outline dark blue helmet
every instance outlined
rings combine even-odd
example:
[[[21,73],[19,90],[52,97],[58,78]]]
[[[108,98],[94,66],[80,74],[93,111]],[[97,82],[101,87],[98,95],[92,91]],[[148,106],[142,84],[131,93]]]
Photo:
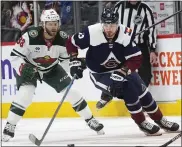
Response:
[[[104,23],[110,24],[111,23],[118,23],[119,15],[119,13],[113,8],[104,8],[104,9],[101,16],[101,22]]]

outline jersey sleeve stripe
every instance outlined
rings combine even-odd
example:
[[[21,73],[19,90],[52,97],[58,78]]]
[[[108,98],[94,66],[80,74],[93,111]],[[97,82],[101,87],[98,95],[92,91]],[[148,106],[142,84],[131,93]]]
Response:
[[[69,57],[63,57],[59,56],[59,59],[62,60],[70,59],[72,57],[67,56]]]
[[[135,53],[124,57],[126,58],[124,59],[128,60],[128,59],[142,54],[141,51],[139,51]]]
[[[18,56],[13,52],[11,52],[10,56]]]
[[[64,60],[59,58],[58,60],[61,62],[65,61]]]
[[[13,48],[12,53],[13,53],[18,56],[23,57],[21,58],[26,58],[26,56],[14,49]]]

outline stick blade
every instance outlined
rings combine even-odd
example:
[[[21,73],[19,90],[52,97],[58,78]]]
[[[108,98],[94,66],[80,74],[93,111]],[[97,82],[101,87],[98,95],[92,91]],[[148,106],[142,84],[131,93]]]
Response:
[[[36,138],[33,134],[29,134],[29,140],[33,143],[38,146],[40,146],[41,142],[41,141]]]

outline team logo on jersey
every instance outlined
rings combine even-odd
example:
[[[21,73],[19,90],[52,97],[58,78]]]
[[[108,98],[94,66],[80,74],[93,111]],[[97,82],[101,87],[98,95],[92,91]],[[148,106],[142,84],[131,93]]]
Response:
[[[34,53],[35,52],[41,53],[40,52],[40,47],[35,47]]]
[[[138,25],[142,23],[143,19],[143,17],[138,15],[134,16],[134,21],[133,19],[134,24]]]
[[[39,57],[32,60],[41,66],[46,67],[48,67],[52,64],[58,59],[56,58],[51,58],[51,57],[47,55],[43,57]]]
[[[29,36],[33,37],[33,38],[38,36],[38,31],[36,30],[30,30],[29,32]]]
[[[111,69],[109,68],[114,68],[118,67],[118,66],[121,62],[116,58],[112,52],[111,52],[106,60],[102,63],[100,64],[106,67],[105,68]]]
[[[68,38],[68,36],[65,32],[61,31],[60,32],[60,36],[63,38]]]

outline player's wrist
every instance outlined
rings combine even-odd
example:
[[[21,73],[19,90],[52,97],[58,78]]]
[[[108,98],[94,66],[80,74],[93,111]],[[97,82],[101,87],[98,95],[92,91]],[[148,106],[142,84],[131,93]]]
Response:
[[[125,76],[127,76],[129,71],[129,68],[126,66],[124,66],[120,68],[119,72],[123,74]]]
[[[78,55],[78,53],[71,53],[70,56],[71,59],[76,59]]]
[[[150,53],[155,53],[156,51],[156,49],[154,48],[150,48]]]

